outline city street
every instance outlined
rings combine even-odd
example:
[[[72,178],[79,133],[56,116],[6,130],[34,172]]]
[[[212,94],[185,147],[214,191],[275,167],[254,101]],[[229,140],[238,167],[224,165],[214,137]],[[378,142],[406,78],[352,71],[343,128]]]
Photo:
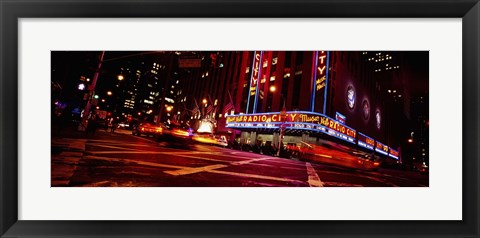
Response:
[[[385,169],[381,168],[377,171],[366,171],[354,170],[311,162],[305,162],[201,144],[195,144],[189,145],[176,143],[156,142],[154,138],[133,136],[129,130],[118,130],[114,133],[98,130],[93,136],[78,132],[69,133],[65,132],[52,136],[52,186],[105,187],[125,187],[129,186],[142,187],[246,187],[267,186],[296,187],[301,186],[322,187],[411,187],[428,186],[428,176],[417,172]]]

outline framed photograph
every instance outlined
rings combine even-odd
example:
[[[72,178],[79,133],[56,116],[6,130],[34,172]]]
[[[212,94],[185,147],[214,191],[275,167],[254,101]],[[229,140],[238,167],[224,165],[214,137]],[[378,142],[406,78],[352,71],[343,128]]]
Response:
[[[457,1],[273,1],[246,2],[226,1],[52,1],[0,1],[2,43],[0,93],[1,174],[0,237],[94,237],[98,236],[221,237],[307,237],[478,237],[478,180],[479,4],[477,0]]]

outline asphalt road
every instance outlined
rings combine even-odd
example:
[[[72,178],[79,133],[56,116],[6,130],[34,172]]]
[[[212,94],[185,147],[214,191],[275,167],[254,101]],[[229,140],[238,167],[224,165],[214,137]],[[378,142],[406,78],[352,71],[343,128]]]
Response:
[[[92,135],[60,135],[52,138],[52,186],[107,187],[248,187],[268,186],[293,187],[299,186],[322,187],[422,187],[428,186],[428,175],[407,171],[381,169],[377,171],[364,171],[354,170],[312,162],[306,162],[280,158],[208,145],[198,144],[188,145],[176,143],[157,142],[152,138],[133,136],[130,131],[119,130],[115,133],[106,132],[102,130]]]

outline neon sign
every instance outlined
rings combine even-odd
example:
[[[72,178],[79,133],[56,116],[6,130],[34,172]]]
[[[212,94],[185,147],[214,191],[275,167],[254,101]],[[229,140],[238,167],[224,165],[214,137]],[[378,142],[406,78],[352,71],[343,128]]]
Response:
[[[389,147],[389,156],[397,160],[399,159],[399,152]]]
[[[375,151],[388,156],[389,148],[389,147],[377,141],[376,142]]]
[[[358,137],[357,144],[362,147],[366,148],[370,150],[374,150],[375,145],[375,141],[371,138],[361,133],[358,133]]]
[[[355,106],[355,98],[356,100],[355,89],[352,87],[354,86],[348,86],[347,91],[347,104],[350,109],[353,109]]]
[[[376,125],[377,129],[381,129],[381,115],[379,110],[377,109],[375,116],[376,118]]]
[[[340,123],[345,124],[346,120],[346,116],[343,115],[338,112],[336,112],[336,114],[335,119],[340,122]]]
[[[311,81],[312,79],[311,90],[311,112],[321,112],[326,113],[326,107],[328,86],[329,74],[329,60],[330,56],[329,51],[315,51],[312,59],[314,63],[312,67],[312,76]],[[323,96],[321,95],[323,90]],[[321,108],[323,104],[323,109]]]
[[[366,120],[368,120],[370,116],[370,106],[368,100],[365,99],[363,102],[362,110],[363,114],[363,118]]]
[[[250,94],[252,96],[256,94],[256,88],[259,78],[260,70],[260,66],[261,54],[257,52],[255,52],[252,75],[251,79]]]
[[[341,123],[322,114],[310,112],[296,112],[287,112],[284,118],[280,116],[280,112],[272,113],[255,114],[235,115],[230,115],[226,117],[226,121],[227,127],[235,128],[256,127],[256,126],[264,128],[277,128],[282,124],[286,124],[287,128],[308,130],[320,132],[345,140],[352,143],[355,143],[356,134],[356,130],[353,129],[346,126]]]
[[[327,53],[324,51],[320,51],[320,52],[317,57],[317,69],[316,75],[317,73],[316,82],[316,91],[318,91],[325,87],[326,83],[326,63]]]
[[[254,62],[253,64],[252,81],[251,83],[252,87],[255,87],[258,81],[259,77],[260,64],[261,56],[260,52],[255,52]]]
[[[399,159],[399,152],[380,142],[376,141],[372,138],[361,133],[357,135],[357,131],[323,114],[313,112],[295,111],[288,111],[282,116],[280,112],[264,113],[253,114],[231,115],[226,115],[226,127],[240,129],[270,129],[277,130],[281,128],[296,130],[303,130],[321,133],[338,138],[365,148],[393,158],[397,160]]]
[[[255,51],[252,66],[252,71],[250,83],[249,87],[250,89],[250,93],[248,98],[247,103],[246,113],[248,113],[250,106],[250,102],[252,95],[254,98],[253,109],[253,113],[257,112],[256,111],[258,96],[259,87],[257,86],[261,73],[261,68],[260,63],[262,60],[263,52],[261,51]]]

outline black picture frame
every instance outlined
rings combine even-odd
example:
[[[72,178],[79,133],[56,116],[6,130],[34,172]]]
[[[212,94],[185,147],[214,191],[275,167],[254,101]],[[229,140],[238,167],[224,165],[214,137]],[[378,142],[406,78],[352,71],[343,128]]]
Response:
[[[478,138],[479,126],[479,54],[480,6],[478,0],[419,0],[409,1],[387,0],[263,0],[256,1],[220,0],[145,0],[141,1],[129,0],[112,1],[76,0],[0,0],[1,33],[0,128],[0,200],[0,233],[2,237],[148,237],[156,236],[163,237],[308,237],[479,237],[479,210],[478,201],[479,187]],[[462,18],[463,79],[462,84],[463,181],[462,186],[463,196],[463,221],[34,221],[18,220],[18,112],[18,18],[46,18],[92,18],[171,17],[180,18],[203,17],[261,17],[340,18],[366,17],[373,18]]]

